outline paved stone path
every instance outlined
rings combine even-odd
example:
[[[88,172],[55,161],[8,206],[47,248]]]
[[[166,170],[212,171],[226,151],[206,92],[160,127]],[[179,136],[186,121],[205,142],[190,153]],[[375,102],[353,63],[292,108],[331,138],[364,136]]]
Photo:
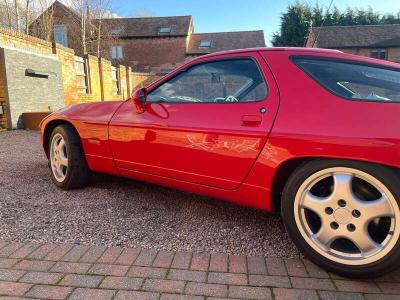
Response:
[[[18,299],[18,297],[49,299],[159,299],[163,300],[176,299],[321,299],[400,299],[400,270],[384,277],[373,280],[360,281],[352,280],[329,274],[306,260],[237,256],[218,254],[158,251],[134,248],[125,248],[63,244],[65,245],[6,242],[0,242],[0,299]]]

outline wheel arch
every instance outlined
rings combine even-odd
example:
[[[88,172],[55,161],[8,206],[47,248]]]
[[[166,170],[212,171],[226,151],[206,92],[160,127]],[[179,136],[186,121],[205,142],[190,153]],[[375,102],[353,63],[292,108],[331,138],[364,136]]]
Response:
[[[75,126],[69,121],[62,119],[56,119],[47,123],[43,131],[43,148],[45,152],[47,157],[49,156],[49,144],[51,135],[53,131],[57,126],[62,125],[68,125],[74,130],[76,134],[80,137],[79,133]]]
[[[281,197],[282,193],[287,181],[291,175],[297,168],[306,163],[315,160],[328,160],[351,161],[356,161],[361,162],[372,165],[379,165],[391,169],[400,179],[400,168],[395,167],[379,163],[361,160],[353,159],[342,158],[332,157],[298,157],[296,158],[292,158],[285,161],[279,165],[274,175],[272,183],[272,192],[271,194],[275,212],[279,212],[281,208]]]

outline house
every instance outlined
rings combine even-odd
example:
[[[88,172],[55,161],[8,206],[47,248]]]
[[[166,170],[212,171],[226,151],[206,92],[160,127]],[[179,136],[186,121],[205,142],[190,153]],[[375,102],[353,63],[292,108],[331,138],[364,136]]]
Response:
[[[219,51],[256,47],[265,47],[264,34],[262,30],[252,31],[205,33],[195,33],[192,16],[176,16],[170,17],[120,18],[102,19],[101,26],[101,31],[102,40],[98,49],[97,45],[98,19],[91,19],[87,23],[87,53],[94,55],[98,54],[116,64],[122,64],[130,66],[135,72],[146,72],[165,73],[182,64],[188,59],[198,56]],[[50,38],[56,42],[73,49],[77,55],[83,55],[82,43],[80,37],[80,16],[77,12],[56,0],[31,26],[31,33],[37,37],[44,38],[42,31],[46,20],[46,15],[51,14],[53,26]]]
[[[396,62],[400,62],[400,24],[394,24],[392,25],[369,25],[347,26],[337,26],[317,27],[310,30],[306,43],[306,47],[313,47],[335,49],[348,53],[371,57],[381,59],[388,60]],[[318,37],[316,42],[314,43],[315,38]]]

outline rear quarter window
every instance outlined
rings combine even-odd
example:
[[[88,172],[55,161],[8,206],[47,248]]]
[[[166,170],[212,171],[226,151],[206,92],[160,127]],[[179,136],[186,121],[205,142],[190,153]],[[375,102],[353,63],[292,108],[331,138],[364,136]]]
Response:
[[[400,69],[391,69],[374,65],[359,64],[354,62],[349,62],[342,60],[335,60],[318,58],[292,57],[293,62],[316,81],[331,92],[340,97],[347,99],[367,101],[390,102],[400,102]]]

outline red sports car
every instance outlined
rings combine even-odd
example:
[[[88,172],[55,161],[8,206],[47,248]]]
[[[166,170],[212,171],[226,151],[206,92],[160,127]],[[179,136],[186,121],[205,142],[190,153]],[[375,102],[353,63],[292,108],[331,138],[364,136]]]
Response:
[[[262,48],[232,51],[203,56],[189,62],[146,88],[138,89],[129,100],[74,105],[52,114],[40,123],[43,146],[50,163],[54,183],[65,190],[87,185],[91,172],[107,173],[155,183],[210,196],[270,212],[280,212],[288,232],[299,249],[314,262],[333,272],[355,277],[378,276],[400,265],[400,65],[395,63],[347,54],[332,50],[292,48]]]

